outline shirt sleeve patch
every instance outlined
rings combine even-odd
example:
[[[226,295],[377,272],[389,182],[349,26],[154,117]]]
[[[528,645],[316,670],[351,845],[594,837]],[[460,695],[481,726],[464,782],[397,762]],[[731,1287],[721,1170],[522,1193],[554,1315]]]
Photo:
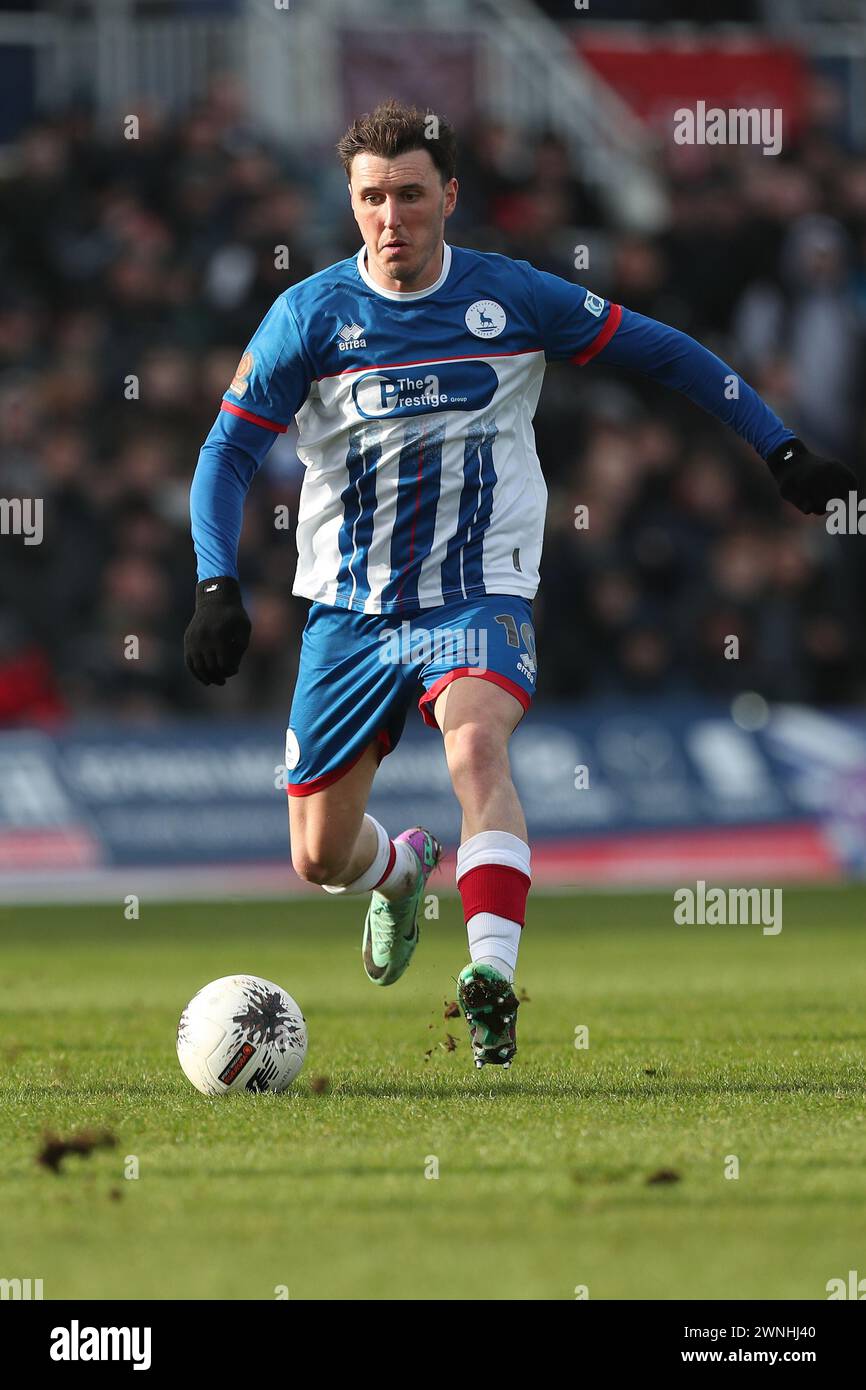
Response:
[[[253,354],[249,351],[245,351],[239,362],[232,380],[227,389],[240,398],[244,396],[248,388],[250,376],[253,370],[254,364]]]

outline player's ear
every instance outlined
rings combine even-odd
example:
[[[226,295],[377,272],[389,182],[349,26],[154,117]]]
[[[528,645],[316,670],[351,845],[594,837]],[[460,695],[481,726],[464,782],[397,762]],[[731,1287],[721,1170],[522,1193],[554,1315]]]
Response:
[[[457,179],[453,177],[446,186],[445,191],[445,205],[444,214],[446,218],[450,216],[456,206],[457,196],[459,185]]]

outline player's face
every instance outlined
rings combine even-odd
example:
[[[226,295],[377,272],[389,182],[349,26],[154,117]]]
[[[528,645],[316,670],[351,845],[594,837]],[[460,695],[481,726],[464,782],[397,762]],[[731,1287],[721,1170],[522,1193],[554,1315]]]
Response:
[[[368,274],[384,288],[410,290],[423,289],[434,283],[441,271],[444,224],[456,205],[457,179],[452,179],[443,187],[439,173],[428,151],[420,149],[389,159],[366,153],[355,155],[352,163],[350,189],[352,208],[366,245]]]

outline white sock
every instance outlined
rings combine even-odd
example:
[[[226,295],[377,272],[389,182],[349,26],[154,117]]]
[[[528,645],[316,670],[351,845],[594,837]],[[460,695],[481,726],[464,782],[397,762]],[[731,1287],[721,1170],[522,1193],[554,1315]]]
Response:
[[[467,925],[470,957],[473,962],[489,964],[510,981],[514,979],[522,930],[519,924],[491,913],[484,912],[475,914]]]
[[[322,885],[325,891],[332,894],[358,894],[368,892],[374,888],[388,898],[406,897],[416,887],[418,871],[418,860],[409,842],[392,842],[383,826],[368,814],[364,817],[374,828],[377,839],[377,847],[371,864],[357,879],[346,885]],[[394,861],[391,869],[384,881],[379,883],[386,871],[393,847]]]
[[[489,964],[511,982],[514,978],[522,930],[520,923],[490,912],[478,912],[471,917],[467,924],[470,957],[473,962]],[[519,837],[503,831],[485,831],[471,837],[457,849],[457,885],[464,874],[481,865],[498,864],[513,868],[531,878],[531,858],[529,845]]]
[[[394,863],[388,876],[376,886],[376,891],[389,900],[399,900],[414,892],[418,882],[419,866],[418,857],[410,844],[405,841],[392,841],[395,852]]]

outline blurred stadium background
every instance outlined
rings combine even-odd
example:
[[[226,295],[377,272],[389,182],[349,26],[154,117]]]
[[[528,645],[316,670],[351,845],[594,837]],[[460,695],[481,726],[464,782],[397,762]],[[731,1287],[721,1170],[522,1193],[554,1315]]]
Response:
[[[279,438],[249,496],[240,567],[255,634],[241,674],[221,690],[203,690],[185,674],[180,648],[196,582],[186,499],[197,455],[246,340],[279,292],[360,246],[334,144],[352,117],[391,94],[443,113],[458,126],[460,197],[447,240],[523,258],[691,333],[741,371],[810,446],[860,468],[866,436],[866,25],[861,2],[595,0],[583,11],[570,2],[338,0],[78,0],[40,5],[5,1],[0,10],[0,497],[44,499],[43,543],[0,536],[0,898],[16,899],[149,893],[240,895],[294,890],[278,764],[308,602],[292,598],[293,531],[274,528],[274,506],[287,502],[293,522],[302,474],[291,432]],[[845,878],[866,873],[866,553],[859,536],[834,536],[782,503],[760,458],[697,407],[635,375],[550,365],[535,425],[551,499],[536,617],[540,666],[537,702],[512,743],[539,884],[591,886]],[[394,832],[420,815],[454,844],[460,826],[438,739],[412,714],[401,747],[381,765],[371,808]],[[700,101],[782,109],[783,151],[674,144],[673,110]],[[724,659],[724,637],[740,636],[740,660]],[[575,507],[589,506],[590,528],[575,530]],[[274,268],[285,245],[290,269]]]

